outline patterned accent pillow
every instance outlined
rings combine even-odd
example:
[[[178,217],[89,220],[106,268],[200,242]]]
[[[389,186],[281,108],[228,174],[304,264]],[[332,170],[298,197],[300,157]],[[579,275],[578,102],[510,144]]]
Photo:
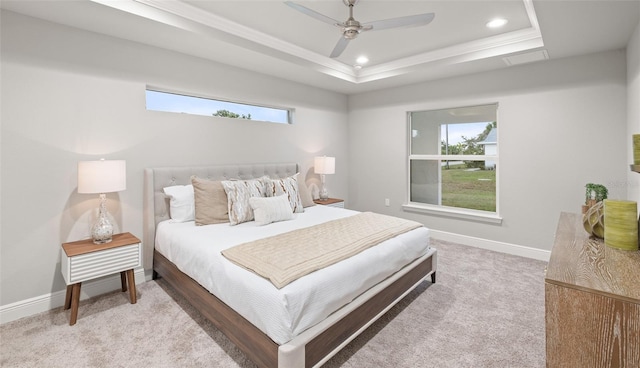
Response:
[[[249,202],[254,214],[255,220],[258,225],[266,225],[275,222],[289,220],[293,218],[293,213],[286,195],[282,195],[273,197],[253,197],[249,198]]]
[[[236,225],[245,222],[254,220],[254,214],[249,202],[249,198],[254,197],[266,197],[265,184],[268,179],[266,176],[258,179],[221,181],[222,185],[227,195],[229,220],[231,225]]]
[[[285,194],[290,204],[291,208],[294,213],[300,213],[304,211],[301,199],[299,194],[299,190],[297,180],[299,173],[294,174],[296,175],[281,179],[268,179],[266,183],[266,193],[267,197],[273,197]]]

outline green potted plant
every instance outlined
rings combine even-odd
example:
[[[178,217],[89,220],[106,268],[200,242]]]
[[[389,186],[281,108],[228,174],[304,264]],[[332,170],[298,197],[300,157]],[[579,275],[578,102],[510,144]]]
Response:
[[[585,195],[586,199],[585,200],[585,204],[589,207],[594,204],[602,201],[608,197],[608,190],[605,186],[600,184],[589,183],[584,187],[586,188]]]

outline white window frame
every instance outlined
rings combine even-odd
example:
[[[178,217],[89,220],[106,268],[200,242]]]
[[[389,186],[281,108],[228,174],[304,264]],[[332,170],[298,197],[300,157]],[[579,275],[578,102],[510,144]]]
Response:
[[[422,213],[455,218],[497,224],[502,224],[502,218],[499,213],[499,172],[501,165],[499,164],[500,130],[497,131],[497,149],[495,155],[454,155],[432,154],[412,154],[412,123],[411,121],[412,113],[422,111],[430,111],[428,110],[407,111],[407,137],[408,141],[407,145],[408,149],[407,170],[407,203],[402,206],[405,211],[418,213]],[[494,161],[496,165],[496,211],[494,212],[456,207],[444,206],[440,204],[430,204],[411,201],[411,162],[415,160],[436,161],[441,166],[442,161],[463,161],[467,160],[472,161]],[[438,184],[438,202],[441,202],[442,196],[442,182],[439,177]],[[496,121],[500,121],[498,103],[490,103],[476,104],[479,105],[496,105]]]
[[[262,120],[253,118],[249,119],[238,117],[240,118],[236,118],[217,116],[213,115],[214,111],[210,115],[206,114],[187,111],[177,111],[158,109],[150,109],[146,103],[146,110],[151,111],[166,112],[170,113],[187,114],[199,116],[207,116],[219,118],[234,119],[239,120],[289,125],[293,124],[295,109],[287,107],[259,104],[251,102],[226,99],[200,95],[195,93],[190,93],[174,91],[168,89],[149,86],[147,86],[145,90],[145,104],[147,101],[146,92],[154,92],[181,96],[189,98],[208,100],[224,104],[233,104],[246,106],[250,108],[267,109],[286,111],[287,118],[287,122],[280,121]]]

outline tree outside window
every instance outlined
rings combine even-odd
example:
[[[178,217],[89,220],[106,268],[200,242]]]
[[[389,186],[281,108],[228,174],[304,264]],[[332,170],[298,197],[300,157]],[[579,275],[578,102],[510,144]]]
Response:
[[[410,132],[409,179],[410,183],[409,202],[420,205],[497,213],[497,177],[498,145],[497,104],[414,112],[409,113],[410,121]]]

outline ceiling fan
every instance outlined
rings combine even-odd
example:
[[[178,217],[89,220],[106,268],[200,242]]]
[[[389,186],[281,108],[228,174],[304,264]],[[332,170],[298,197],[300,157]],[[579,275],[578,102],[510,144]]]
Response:
[[[317,12],[304,6],[291,1],[284,2],[292,8],[323,22],[339,27],[342,31],[342,36],[337,43],[330,55],[331,58],[335,58],[341,55],[350,40],[355,39],[360,33],[364,31],[406,27],[420,26],[429,24],[435,17],[435,13],[427,13],[388,19],[365,23],[361,23],[353,18],[353,8],[360,0],[342,0],[345,5],[349,8],[349,17],[346,21],[341,22]]]

